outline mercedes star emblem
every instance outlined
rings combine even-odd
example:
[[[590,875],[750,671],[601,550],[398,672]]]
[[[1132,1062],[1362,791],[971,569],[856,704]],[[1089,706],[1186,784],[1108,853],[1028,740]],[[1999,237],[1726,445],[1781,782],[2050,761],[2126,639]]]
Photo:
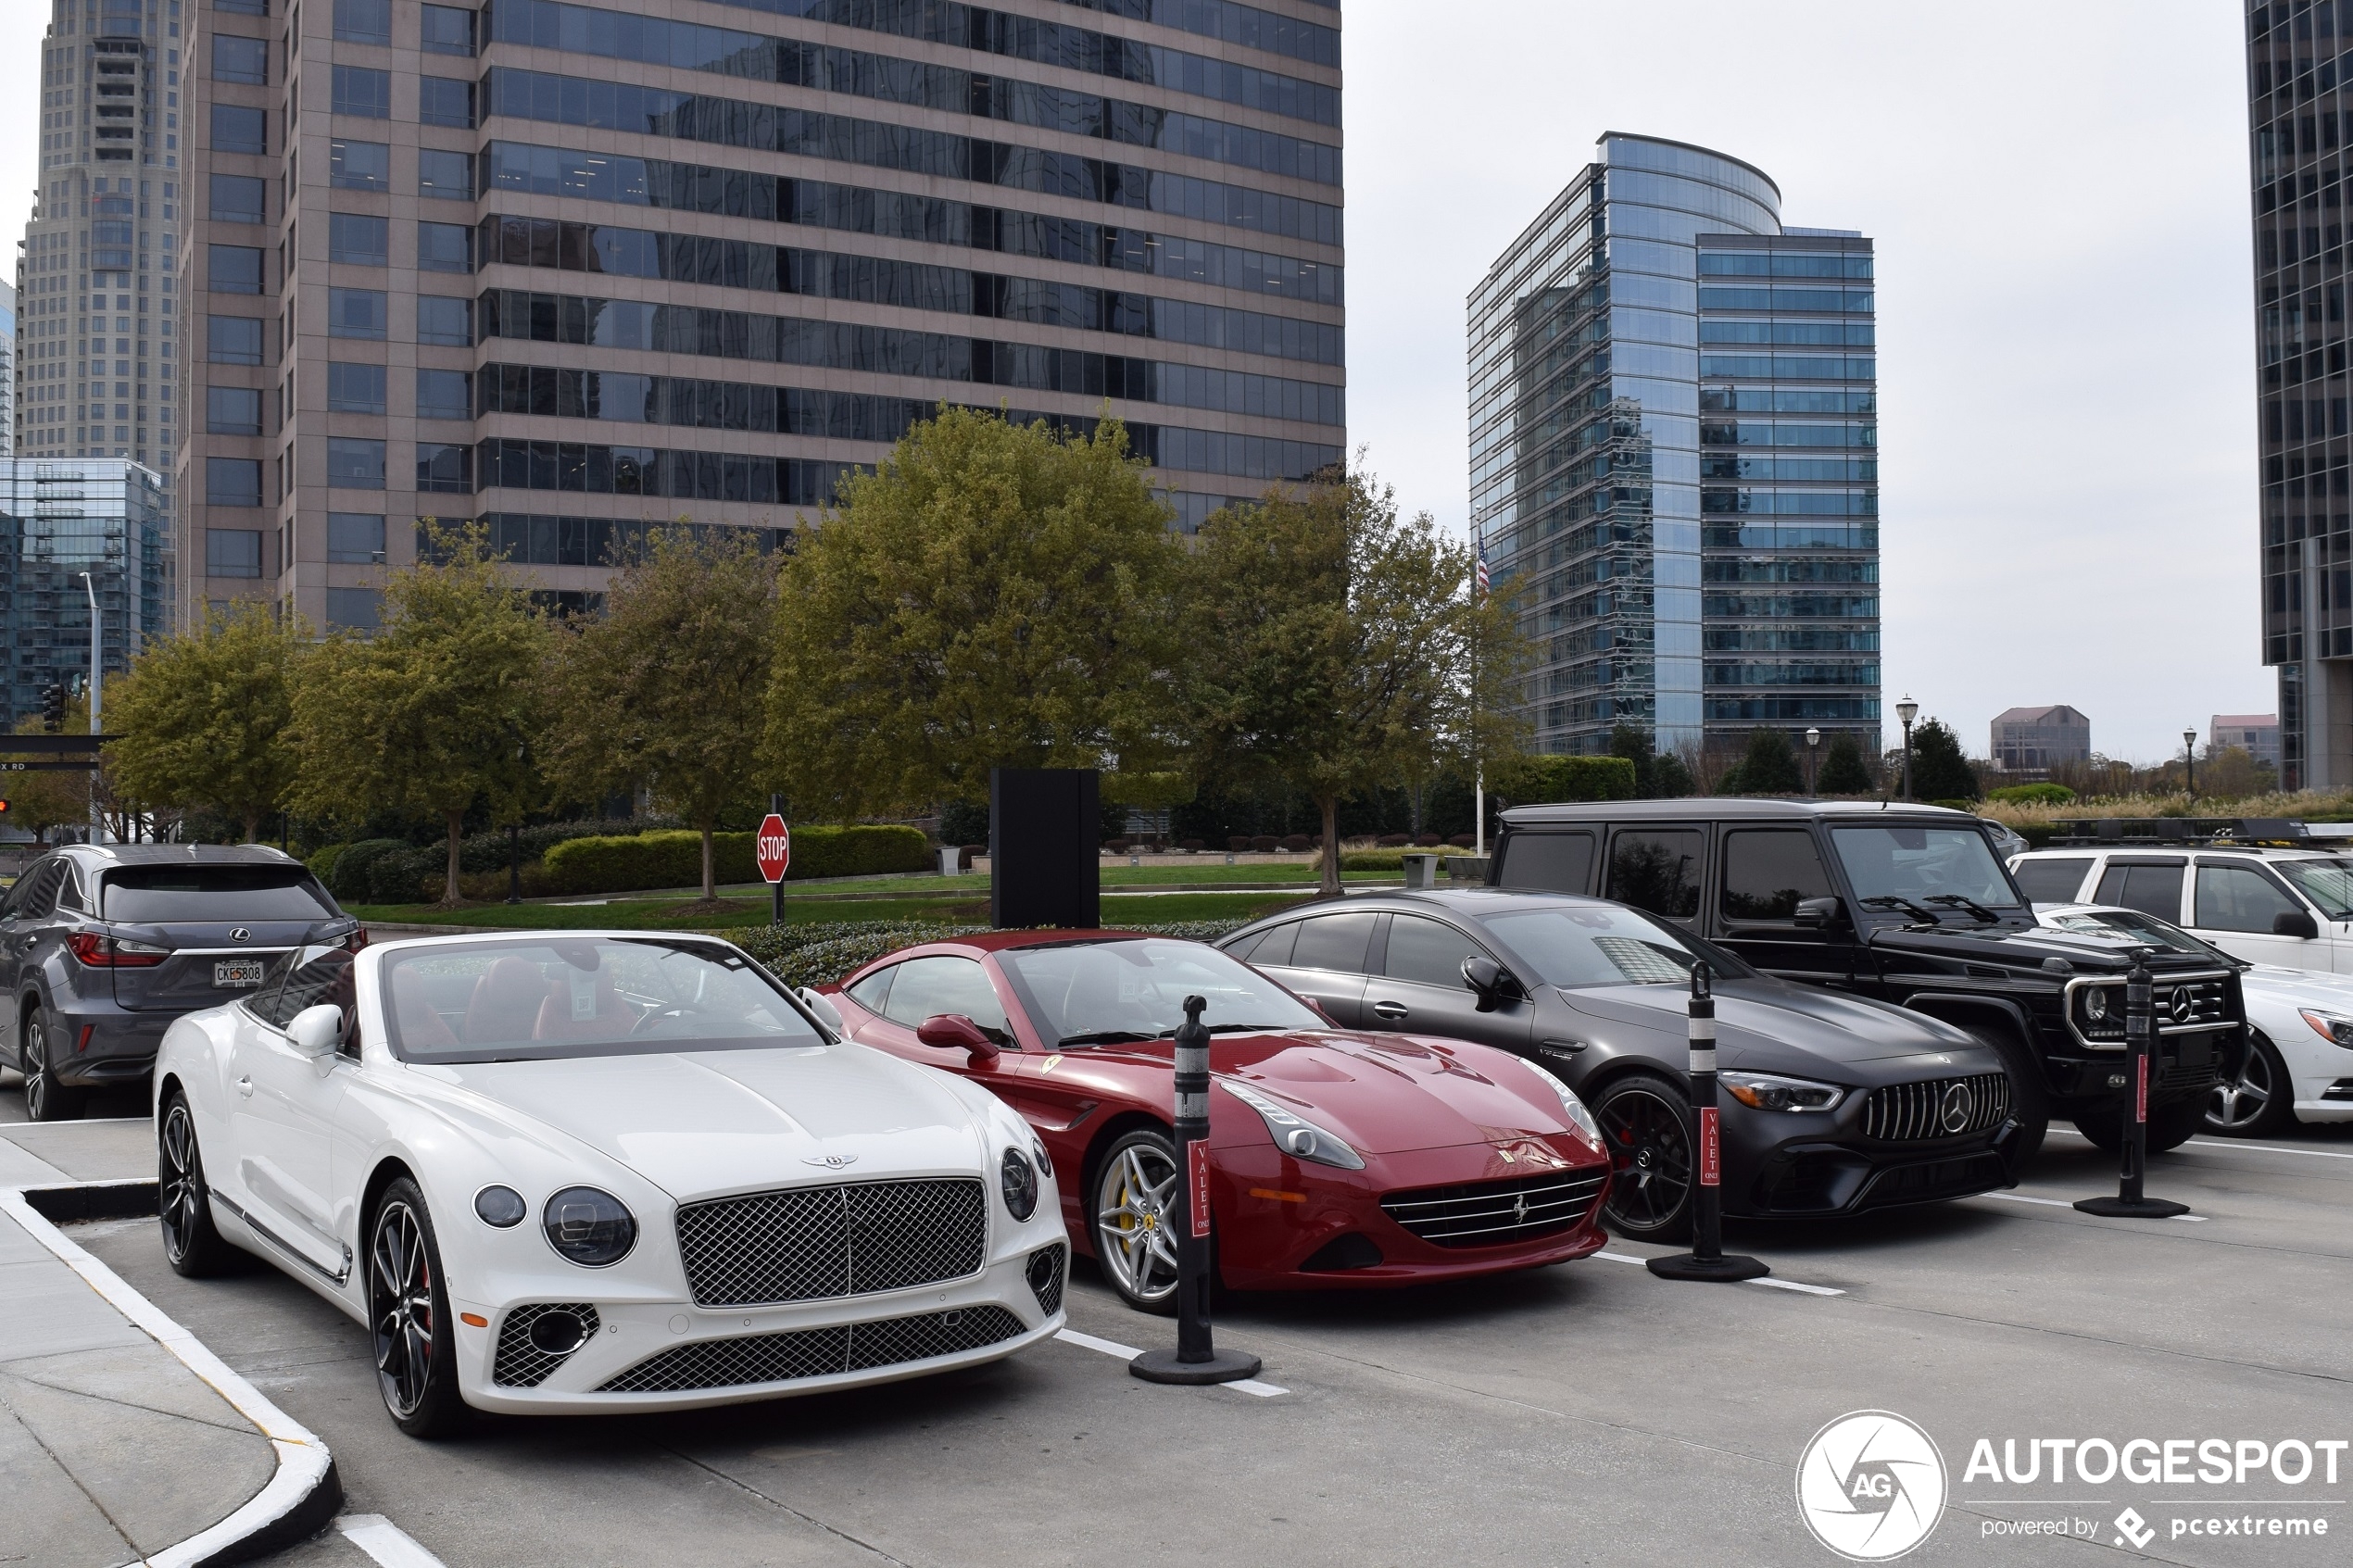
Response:
[[[1956,1134],[1966,1130],[1974,1109],[1973,1097],[1967,1084],[1957,1083],[1949,1085],[1943,1098],[1940,1111],[1940,1124],[1947,1134]]]
[[[2186,1022],[2194,1017],[2196,1009],[2196,998],[2186,986],[2173,992],[2171,1004],[2171,1014],[2176,1022]]]

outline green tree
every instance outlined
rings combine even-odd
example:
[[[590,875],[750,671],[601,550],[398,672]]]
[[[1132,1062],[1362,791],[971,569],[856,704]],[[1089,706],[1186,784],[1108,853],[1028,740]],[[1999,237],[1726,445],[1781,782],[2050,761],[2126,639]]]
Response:
[[[1800,793],[1805,787],[1800,767],[1786,733],[1769,726],[1753,728],[1743,759],[1719,784],[1720,794],[1778,795]]]
[[[1694,787],[1688,766],[1674,752],[1655,753],[1650,734],[1637,725],[1620,720],[1613,728],[1608,745],[1609,754],[1628,759],[1636,770],[1635,798],[1675,798],[1692,795]]]
[[[610,582],[602,615],[554,633],[539,760],[549,780],[571,798],[589,798],[646,787],[658,807],[700,832],[703,898],[716,898],[713,834],[722,810],[753,798],[768,686],[775,566],[743,533],[682,527],[654,531],[646,548]]]
[[[841,510],[803,540],[782,573],[768,706],[767,753],[799,811],[839,816],[986,798],[992,767],[1099,767],[1115,754],[1123,769],[1149,774],[1166,767],[1173,664],[1172,586],[1183,554],[1143,463],[1128,456],[1124,426],[1107,418],[1088,436],[1065,436],[971,410],[948,408],[912,428],[875,472],[844,482]]]
[[[1957,734],[1940,720],[1931,718],[1917,725],[1912,735],[1912,795],[1916,800],[1976,800],[1982,793],[1976,777],[1968,763]]]
[[[304,662],[292,704],[293,735],[299,761],[289,806],[310,817],[355,825],[377,810],[441,820],[447,838],[445,903],[459,903],[459,845],[466,813],[478,802],[486,803],[494,821],[516,821],[531,803],[533,781],[524,742],[536,731],[548,629],[522,589],[509,583],[486,546],[486,531],[477,524],[457,529],[430,525],[426,558],[386,578],[382,628],[371,637],[333,636]]]
[[[82,771],[47,771],[15,772],[7,780],[6,824],[32,834],[37,841],[46,843],[49,830],[63,825],[87,825],[91,820],[92,775]],[[86,735],[90,733],[86,693],[69,699],[60,734]],[[47,734],[43,718],[36,712],[17,723],[16,734]]]
[[[1851,734],[1836,734],[1830,740],[1817,784],[1817,792],[1823,795],[1859,795],[1872,792],[1875,786],[1861,747]]]
[[[208,809],[240,824],[246,843],[257,839],[264,821],[278,812],[295,781],[298,759],[288,736],[293,695],[308,646],[308,628],[261,602],[245,601],[234,608],[211,609],[196,630],[152,645],[104,694],[104,712],[112,732],[122,736],[104,753],[114,787],[122,796],[147,805]]]
[[[1529,652],[1507,601],[1474,593],[1472,550],[1441,536],[1428,513],[1401,520],[1390,491],[1357,471],[1293,497],[1271,491],[1261,502],[1219,512],[1203,524],[1187,575],[1184,630],[1189,651],[1185,727],[1197,776],[1232,786],[1277,781],[1316,803],[1323,825],[1322,891],[1339,893],[1339,800],[1389,784],[1435,759],[1506,773],[1518,759],[1527,730],[1515,707]]]

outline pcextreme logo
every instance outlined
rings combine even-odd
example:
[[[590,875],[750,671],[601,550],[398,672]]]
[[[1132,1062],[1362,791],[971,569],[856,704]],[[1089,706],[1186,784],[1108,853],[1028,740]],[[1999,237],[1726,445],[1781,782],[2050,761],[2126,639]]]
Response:
[[[1947,1474],[1942,1456],[1929,1434],[1905,1417],[1884,1411],[1862,1411],[1844,1415],[1821,1427],[1806,1446],[1796,1472],[1796,1497],[1801,1514],[1812,1534],[1831,1551],[1852,1562],[1881,1562],[1901,1557],[1924,1541],[1936,1527],[1947,1498]]]

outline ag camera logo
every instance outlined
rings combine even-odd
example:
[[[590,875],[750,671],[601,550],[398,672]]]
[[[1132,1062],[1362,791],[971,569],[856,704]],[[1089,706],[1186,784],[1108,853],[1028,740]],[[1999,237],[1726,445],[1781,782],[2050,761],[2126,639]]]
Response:
[[[1841,1416],[1816,1433],[1804,1450],[1796,1474],[1796,1496],[1802,1517],[1816,1538],[1831,1552],[1851,1562],[1880,1562],[1901,1557],[1924,1541],[1936,1527],[1947,1498],[1947,1474],[1940,1452],[1925,1430],[1900,1415],[1881,1411],[1862,1411]]]

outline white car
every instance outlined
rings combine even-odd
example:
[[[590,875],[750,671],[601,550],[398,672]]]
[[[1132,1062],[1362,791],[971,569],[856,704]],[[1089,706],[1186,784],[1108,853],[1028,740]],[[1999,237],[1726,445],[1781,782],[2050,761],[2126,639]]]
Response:
[[[235,1247],[267,1259],[370,1328],[385,1406],[402,1430],[422,1437],[453,1428],[472,1408],[517,1413],[675,1410],[885,1382],[1003,1358],[1059,1330],[1068,1248],[1051,1166],[1026,1123],[983,1088],[841,1039],[738,949],[722,941],[661,933],[541,933],[295,948],[243,999],[176,1020],[162,1041],[154,1077],[164,1248],[180,1273],[211,1273]]]
[[[2218,1084],[2203,1122],[2208,1132],[2242,1136],[2271,1135],[2297,1123],[2353,1122],[2353,977],[2257,964],[2240,964],[2240,981],[2252,1047],[2237,1073]],[[2134,909],[2087,905],[2037,905],[2040,922],[2064,929],[2117,931],[2156,946],[2181,950],[2218,951],[2169,922]]]

